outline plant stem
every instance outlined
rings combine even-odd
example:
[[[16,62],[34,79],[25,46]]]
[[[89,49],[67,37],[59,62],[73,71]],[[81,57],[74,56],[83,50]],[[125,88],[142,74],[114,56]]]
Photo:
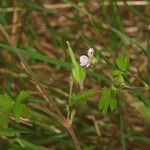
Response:
[[[70,104],[72,96],[73,83],[73,79],[71,77],[70,82],[70,86],[69,93],[68,106],[70,106]]]
[[[147,43],[148,43],[147,46],[147,57],[148,61],[147,68],[147,73],[148,83],[150,86],[150,33],[149,29],[146,30],[148,30],[147,34],[148,32]],[[148,27],[147,26],[147,28],[148,28]]]
[[[74,132],[72,127],[71,126],[67,128],[69,133],[70,133],[71,136],[73,141],[74,141],[75,146],[77,150],[81,150],[81,148],[79,144],[78,140]]]
[[[74,132],[72,128],[66,119],[62,114],[60,110],[57,106],[55,102],[56,101],[51,100],[50,96],[49,96],[48,92],[41,84],[38,79],[38,78],[31,69],[28,65],[27,62],[24,57],[17,48],[15,43],[8,34],[4,27],[0,24],[0,29],[4,36],[7,40],[16,53],[19,58],[21,62],[23,67],[27,73],[31,76],[32,80],[34,80],[37,90],[38,90],[46,101],[51,102],[51,103],[53,106],[55,112],[58,116],[60,121],[66,128],[70,134],[77,150],[81,150],[77,137],[76,137]],[[49,104],[50,106],[50,103]]]
[[[123,111],[122,103],[123,103],[121,99],[120,101],[120,124],[121,136],[121,140],[122,150],[126,150],[126,144],[125,139],[124,128],[124,124]]]

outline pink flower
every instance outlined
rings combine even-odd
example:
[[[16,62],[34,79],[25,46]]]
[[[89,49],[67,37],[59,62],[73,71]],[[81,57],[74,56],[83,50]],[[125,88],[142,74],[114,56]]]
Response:
[[[83,68],[83,66],[88,67],[91,65],[91,58],[93,57],[94,53],[94,52],[93,48],[90,48],[87,53],[88,56],[84,55],[80,56],[80,64]]]

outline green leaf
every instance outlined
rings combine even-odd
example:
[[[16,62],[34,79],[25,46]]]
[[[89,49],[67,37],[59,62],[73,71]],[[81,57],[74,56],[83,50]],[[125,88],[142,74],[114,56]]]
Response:
[[[22,112],[21,117],[26,118],[30,117],[29,116],[29,110],[30,110],[28,106],[24,105],[23,104],[23,108]]]
[[[7,110],[8,108],[9,110],[9,106],[10,108],[13,104],[14,103],[10,96],[7,94],[1,94],[0,97],[0,113],[1,113]]]
[[[108,28],[113,32],[115,33],[123,39],[126,40],[140,48],[141,48],[141,50],[145,53],[143,54],[147,54],[147,49],[144,47],[143,46],[141,43],[131,38],[125,34],[121,32],[115,28],[114,28],[111,26]]]
[[[8,125],[9,117],[13,107],[14,102],[8,94],[1,94],[0,97],[0,127],[2,128],[6,128]]]
[[[13,109],[15,119],[18,123],[20,121],[20,117],[21,117],[23,111],[23,107],[24,105],[20,103],[18,103],[16,102]]]
[[[105,114],[109,111],[107,110],[114,111],[117,107],[117,103],[116,96],[117,90],[112,88],[113,89],[110,89],[106,87],[104,87],[101,92],[102,95],[99,101],[98,106],[99,110],[104,114]]]
[[[117,86],[125,86],[125,82],[123,76],[121,75],[117,75],[119,76],[115,76],[114,79],[114,84]]]
[[[30,94],[29,91],[21,91],[17,97],[16,100],[16,102],[20,102],[27,98]]]
[[[73,93],[72,95],[72,99],[71,100],[70,105],[76,105],[86,103],[89,99],[91,97],[95,94],[96,94],[96,90],[91,89],[93,90],[83,91],[82,91],[77,94]]]
[[[112,70],[112,75],[115,76],[124,75],[124,72],[123,72],[119,70]]]
[[[29,110],[27,106],[21,103],[22,101],[28,97],[30,93],[28,92],[30,91],[21,91],[17,97],[13,108],[14,117],[17,123],[18,122],[20,121],[20,117],[28,117],[29,115]]]
[[[129,68],[130,66],[128,57],[122,56],[118,56],[116,59],[116,63],[119,69],[122,71],[126,72]]]
[[[0,115],[0,128],[7,128],[8,126],[9,119],[10,113],[12,109],[10,108],[8,109]]]
[[[16,140],[20,145],[23,149],[34,150],[44,150],[44,149],[28,141],[18,138]]]
[[[67,68],[72,66],[70,65],[72,64],[62,61],[61,61],[55,58],[51,58],[47,56],[43,55],[38,52],[34,52],[32,51],[19,49],[22,55],[23,54],[25,56],[26,56],[42,61],[47,62],[51,64],[59,65]],[[11,46],[4,44],[1,43],[0,46],[2,48],[4,48],[9,51],[14,52],[13,48]]]
[[[25,116],[27,117],[29,114],[29,109],[24,105],[25,104],[19,103],[29,96],[29,92],[25,91],[22,91],[17,97],[15,103],[12,99],[8,94],[1,94],[0,97],[0,127],[6,128],[8,125],[9,118],[12,112],[13,112],[15,120],[19,123],[20,117]]]
[[[4,129],[0,128],[0,136],[13,137],[17,135],[18,133],[18,132],[10,128],[6,128]]]

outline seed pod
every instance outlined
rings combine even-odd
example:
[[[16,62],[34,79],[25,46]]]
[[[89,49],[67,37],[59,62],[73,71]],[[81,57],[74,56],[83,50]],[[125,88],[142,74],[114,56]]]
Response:
[[[67,42],[68,48],[70,57],[73,65],[72,70],[73,79],[79,84],[81,90],[82,88],[83,90],[83,83],[85,79],[86,75],[86,73],[85,69],[80,66],[77,62],[75,56],[71,47],[68,41]]]

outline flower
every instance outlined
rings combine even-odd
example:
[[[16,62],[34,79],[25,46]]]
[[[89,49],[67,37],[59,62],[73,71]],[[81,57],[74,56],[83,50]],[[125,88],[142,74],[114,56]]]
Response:
[[[94,54],[94,52],[93,48],[90,48],[87,53],[90,58],[92,58]]]
[[[93,48],[90,48],[87,53],[88,56],[84,55],[80,56],[80,64],[83,68],[83,66],[88,67],[91,65],[91,61],[94,54],[94,52]]]
[[[88,57],[84,55],[83,54],[80,58],[80,64],[83,68],[83,66],[89,67],[90,65],[89,57]]]

